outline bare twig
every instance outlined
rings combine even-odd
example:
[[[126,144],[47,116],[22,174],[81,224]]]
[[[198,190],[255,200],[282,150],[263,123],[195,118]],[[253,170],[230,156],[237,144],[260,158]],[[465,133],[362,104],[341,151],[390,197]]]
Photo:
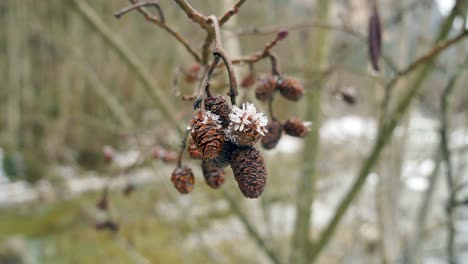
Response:
[[[220,26],[224,25],[233,15],[237,14],[239,9],[246,1],[247,0],[238,0],[231,9],[224,14],[219,20],[219,22]]]
[[[182,140],[180,147],[180,149],[177,161],[177,167],[181,167],[182,166],[182,162],[183,154],[186,148],[186,143],[188,136],[190,132],[190,130],[191,129],[187,128]]]
[[[260,235],[256,229],[250,222],[245,214],[231,195],[227,191],[223,190],[223,196],[227,201],[232,209],[246,229],[249,235],[255,240],[257,244],[265,253],[272,263],[278,264],[282,263],[278,255],[268,245],[264,238]]]
[[[304,22],[295,24],[288,26],[275,26],[263,28],[253,28],[246,30],[239,31],[238,34],[239,36],[258,35],[266,35],[278,33],[282,31],[294,31],[315,28],[324,29],[341,32],[347,34],[356,38],[363,43],[367,43],[367,38],[358,32],[345,25],[341,26],[328,24],[316,21],[311,22]],[[398,73],[399,71],[397,66],[389,56],[382,54],[382,58],[384,61],[393,72]]]
[[[345,213],[354,199],[359,193],[365,182],[373,166],[379,158],[384,146],[386,145],[398,123],[409,107],[410,103],[422,86],[422,80],[430,70],[430,66],[426,67],[409,87],[408,92],[398,101],[396,109],[389,115],[388,120],[379,132],[375,143],[370,153],[360,169],[356,180],[341,201],[332,219],[320,236],[310,256],[310,260],[314,260],[328,243]],[[468,35],[467,31],[464,31],[455,37],[438,45],[422,56],[405,69],[400,76],[406,75],[412,72],[422,64],[431,62],[440,52],[457,43]],[[452,14],[446,19],[438,37],[439,40],[445,38],[452,23],[455,16],[453,14],[454,10],[452,10]]]
[[[95,12],[85,1],[75,0],[71,1],[71,2],[76,8],[77,13],[97,32],[122,59],[126,64],[135,74],[155,103],[156,107],[158,107],[163,115],[170,121],[181,135],[183,131],[178,122],[178,118],[175,116],[176,110],[172,104],[171,105],[167,99],[169,97],[164,91],[155,87],[152,82],[150,75],[140,61],[136,57],[116,36],[99,17]]]
[[[451,157],[451,153],[449,149],[448,135],[449,125],[449,115],[450,97],[454,90],[457,77],[459,72],[458,72],[452,76],[443,92],[441,97],[440,138],[440,147],[442,155],[442,160],[445,165],[446,178],[449,196],[448,203],[446,208],[447,216],[447,244],[446,246],[449,263],[456,264],[455,241],[454,211],[456,202],[455,199],[455,186],[453,172],[453,166]]]
[[[209,28],[210,26],[207,17],[196,10],[189,4],[184,0],[174,0],[175,3],[179,5],[179,6],[187,15],[189,19],[198,24],[205,30]]]
[[[236,98],[238,94],[237,87],[237,82],[233,66],[230,58],[226,54],[223,48],[221,36],[220,27],[216,16],[212,15],[208,17],[209,21],[213,24],[215,35],[215,46],[213,50],[214,57],[220,57],[223,61],[228,71],[230,88],[228,95],[230,96],[232,105],[236,105]]]
[[[202,61],[200,57],[193,47],[190,44],[181,34],[171,27],[165,23],[164,15],[160,6],[157,2],[140,2],[137,0],[129,0],[133,5],[122,10],[116,13],[115,15],[118,19],[124,14],[132,10],[137,10],[144,16],[147,21],[151,22],[156,25],[168,32],[172,36],[180,43],[181,43],[190,54],[197,62]],[[155,16],[150,13],[143,7],[147,6],[156,6],[159,14],[159,18]]]
[[[150,1],[146,2],[146,1],[139,2],[135,1],[130,1],[135,4],[132,4],[134,5],[122,9],[114,14],[115,18],[120,18],[127,13],[136,9],[137,9],[144,13],[143,9],[140,8],[145,7],[154,7],[156,8],[159,15],[159,19],[161,23],[165,23],[165,20],[164,15],[160,6],[158,2],[154,1]]]

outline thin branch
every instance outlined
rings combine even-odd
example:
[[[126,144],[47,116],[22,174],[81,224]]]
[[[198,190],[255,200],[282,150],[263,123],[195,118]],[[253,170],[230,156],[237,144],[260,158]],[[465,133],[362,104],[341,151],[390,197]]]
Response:
[[[383,149],[388,142],[394,130],[401,119],[408,109],[412,100],[415,96],[422,86],[422,79],[426,76],[430,69],[430,63],[440,52],[457,43],[468,35],[467,30],[452,39],[448,40],[432,49],[409,66],[400,76],[408,74],[416,69],[426,61],[428,66],[420,74],[410,86],[408,92],[397,102],[397,107],[388,118],[389,120],[381,129],[378,134],[376,141],[370,153],[365,161],[364,161],[356,179],[350,189],[341,200],[331,220],[320,236],[311,253],[310,260],[312,261],[316,259],[320,253],[330,240],[342,218],[345,214],[350,205],[354,199],[359,193],[363,186],[372,168],[379,158]],[[446,20],[439,35],[438,39],[444,38],[448,32],[447,28],[451,26],[454,16],[449,16]]]
[[[247,0],[238,0],[231,9],[224,14],[219,20],[220,27],[221,26],[222,26],[234,15],[238,13],[239,9],[246,1]]]
[[[212,15],[207,18],[213,25],[214,30],[215,34],[215,45],[213,51],[214,56],[217,57],[219,56],[223,61],[228,71],[230,88],[228,95],[230,96],[232,105],[236,105],[236,98],[238,94],[237,87],[237,82],[234,69],[230,58],[226,54],[223,47],[221,36],[220,27],[216,16]]]
[[[145,12],[140,8],[145,7],[154,7],[156,8],[159,15],[159,19],[161,23],[165,23],[165,20],[163,12],[158,2],[154,1],[149,2],[144,1],[140,2],[134,1],[130,1],[135,4],[132,4],[134,5],[122,9],[114,14],[115,18],[120,18],[127,13],[136,9],[140,10],[140,12]]]
[[[455,200],[453,168],[451,153],[449,149],[448,135],[449,125],[449,115],[450,97],[453,93],[455,87],[456,87],[455,83],[458,76],[458,72],[452,76],[442,94],[441,99],[441,114],[440,121],[441,125],[440,130],[440,147],[442,155],[442,160],[445,165],[446,178],[449,196],[447,207],[447,243],[446,247],[449,263],[453,264],[456,263],[455,242],[454,208],[456,202]]]
[[[204,91],[206,92],[206,96],[208,97],[212,97],[212,95],[209,86],[210,88],[210,80],[214,70],[218,64],[221,58],[220,57],[215,55],[215,57],[212,63],[206,72],[200,87],[202,87],[201,88],[199,92],[199,97],[203,96],[200,94]]]
[[[356,38],[363,43],[367,43],[367,38],[358,32],[344,25],[343,26],[327,24],[321,22],[315,21],[313,22],[305,22],[289,25],[291,26],[275,26],[263,28],[252,28],[247,30],[239,31],[236,33],[240,36],[257,35],[266,35],[278,33],[282,31],[294,31],[315,28],[323,29],[341,32],[347,34]],[[399,71],[397,66],[389,56],[382,54],[382,58],[384,61],[393,72],[398,73]]]
[[[140,2],[136,0],[129,0],[133,5],[122,10],[114,14],[118,19],[124,14],[132,10],[137,10],[144,16],[147,21],[151,22],[159,27],[163,29],[176,39],[180,43],[181,43],[190,54],[197,62],[202,61],[200,57],[193,47],[190,44],[181,34],[165,23],[164,16],[162,10],[158,4],[154,2]],[[144,8],[146,5],[155,6],[159,7],[157,9],[159,13],[160,18],[154,16],[150,13]]]
[[[258,233],[256,229],[253,225],[248,219],[248,218],[231,195],[227,191],[223,190],[223,196],[227,201],[232,209],[246,229],[249,235],[254,239],[257,244],[265,253],[272,263],[278,264],[282,263],[278,255],[268,245],[264,238]]]
[[[80,16],[91,26],[120,57],[123,61],[135,74],[155,103],[155,105],[168,120],[173,124],[177,131],[182,135],[183,131],[178,122],[178,119],[175,114],[177,112],[174,106],[166,99],[170,97],[162,90],[155,87],[152,82],[152,78],[143,65],[129,49],[123,44],[121,40],[117,38],[115,33],[111,31],[103,21],[99,17],[96,13],[85,1],[74,0],[70,2],[76,7],[75,9]]]
[[[183,154],[186,148],[186,144],[188,136],[190,132],[190,129],[186,129],[186,131],[184,135],[180,146],[180,150],[178,156],[177,163],[177,167],[182,167],[182,162]]]
[[[204,29],[207,30],[210,26],[207,17],[196,10],[189,4],[184,0],[174,0],[175,3],[178,4],[181,9],[185,12],[189,19],[198,24]]]

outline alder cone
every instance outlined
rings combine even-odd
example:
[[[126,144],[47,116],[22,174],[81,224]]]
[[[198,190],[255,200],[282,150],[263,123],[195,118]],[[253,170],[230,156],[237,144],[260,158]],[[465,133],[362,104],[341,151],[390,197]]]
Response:
[[[234,176],[240,190],[246,198],[258,198],[263,192],[266,185],[266,178],[267,174],[265,165],[264,160],[259,151],[254,148],[240,148],[233,151],[230,161],[231,167],[233,171]]]
[[[289,100],[294,101],[298,101],[304,96],[305,92],[304,88],[302,84],[299,80],[289,77],[284,77],[284,78],[279,81],[278,80],[278,85],[277,87],[282,96]]]
[[[231,111],[229,104],[223,96],[215,94],[211,97],[204,99],[205,109],[208,111],[219,116],[219,120],[221,121],[221,125],[225,128],[229,125],[229,115]]]
[[[268,131],[268,133],[261,139],[261,143],[264,148],[268,150],[275,148],[281,138],[282,134],[282,127],[280,123],[275,121],[271,121],[266,127]]]
[[[236,144],[229,141],[225,141],[221,152],[216,158],[209,160],[205,160],[208,162],[213,166],[219,168],[223,168],[227,166],[228,165],[232,155],[233,151],[239,148]]]
[[[219,188],[224,184],[225,180],[225,174],[224,169],[213,166],[210,162],[203,160],[201,166],[204,178],[207,185],[214,189],[218,189]]]
[[[305,137],[310,131],[310,127],[311,123],[309,122],[303,122],[301,119],[297,118],[292,118],[288,120],[283,124],[283,126],[284,132],[289,135],[291,136],[298,137]]]
[[[248,88],[252,86],[255,82],[255,76],[251,74],[247,75],[241,82],[241,87],[246,88]]]
[[[213,159],[217,157],[222,150],[224,142],[224,131],[221,125],[219,120],[219,116],[207,111],[203,114],[200,110],[192,119],[190,122],[191,132],[191,136],[193,141],[197,148],[201,153],[204,159]]]
[[[266,101],[273,97],[274,93],[276,89],[276,80],[272,75],[268,75],[261,78],[256,86],[255,91],[255,95],[258,100],[262,101]]]
[[[187,149],[189,154],[192,159],[203,159],[203,157],[202,153],[198,150],[197,146],[193,143],[192,139],[190,139],[189,144]]]
[[[182,194],[186,194],[192,191],[194,186],[195,180],[192,170],[188,167],[184,166],[185,167],[177,167],[173,172],[171,177],[171,181],[173,182],[175,188]]]

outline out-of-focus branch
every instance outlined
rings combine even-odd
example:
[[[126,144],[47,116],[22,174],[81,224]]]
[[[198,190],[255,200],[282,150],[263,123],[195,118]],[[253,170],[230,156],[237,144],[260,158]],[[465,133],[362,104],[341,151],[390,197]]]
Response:
[[[219,20],[219,22],[220,26],[224,25],[233,15],[237,14],[239,9],[246,1],[247,0],[238,0],[231,9],[224,14]]]
[[[72,3],[80,17],[88,23],[106,42],[112,49],[115,52],[120,56],[123,61],[135,74],[155,103],[155,105],[167,119],[168,121],[172,123],[178,132],[182,135],[184,130],[182,129],[177,120],[176,114],[177,112],[173,105],[166,99],[170,97],[162,90],[156,88],[153,84],[149,73],[148,73],[143,65],[129,49],[123,44],[121,40],[117,38],[115,33],[111,31],[95,12],[85,1],[77,0],[73,0],[69,3]]]
[[[441,107],[440,124],[440,147],[443,161],[445,165],[445,173],[449,196],[446,209],[447,215],[447,242],[446,247],[449,263],[456,264],[455,241],[455,237],[454,214],[456,201],[455,200],[455,186],[453,172],[453,166],[451,156],[451,152],[449,149],[449,141],[448,137],[449,125],[449,116],[450,98],[456,86],[455,84],[460,71],[457,71],[450,79],[442,94],[440,103]]]
[[[174,0],[175,3],[185,12],[189,19],[198,24],[204,29],[208,29],[210,26],[207,17],[193,8],[193,7],[184,0]]]
[[[349,27],[345,25],[342,26],[338,25],[333,25],[324,23],[322,22],[314,21],[312,22],[304,22],[291,25],[287,26],[276,26],[261,28],[253,28],[245,30],[238,31],[238,36],[259,35],[266,35],[278,33],[282,31],[293,31],[309,29],[315,28],[319,29],[323,29],[341,32],[349,35],[356,38],[363,43],[367,43],[367,37],[363,35]],[[398,73],[399,71],[397,66],[389,56],[382,54],[382,58],[384,61],[393,72]]]
[[[466,30],[456,37],[441,44],[432,49],[409,66],[402,72],[406,75],[412,72],[420,66],[425,63],[426,67],[423,68],[408,87],[408,91],[399,100],[395,109],[388,117],[388,119],[379,131],[376,141],[370,153],[363,163],[356,179],[350,189],[345,195],[339,204],[335,213],[331,220],[320,236],[311,253],[310,260],[315,260],[332,237],[337,227],[345,213],[354,199],[359,193],[363,186],[373,166],[378,160],[383,149],[388,142],[394,130],[401,119],[408,109],[417,92],[421,89],[423,80],[425,79],[432,68],[430,64],[440,52],[457,43],[468,35]],[[456,11],[454,7],[450,16],[447,17],[442,26],[437,39],[439,41],[446,38],[456,15]],[[397,78],[403,75],[399,75]]]
[[[227,201],[233,211],[239,219],[246,229],[249,235],[254,239],[257,244],[265,253],[272,263],[278,264],[282,263],[278,255],[269,247],[267,243],[261,235],[257,231],[253,224],[249,221],[247,217],[243,211],[232,196],[228,191],[223,190],[223,196]]]
[[[180,43],[181,43],[190,54],[197,62],[202,61],[200,57],[193,47],[190,44],[181,34],[171,27],[165,23],[164,15],[160,6],[157,2],[146,2],[144,1],[140,2],[136,0],[129,0],[133,5],[129,7],[123,9],[115,13],[116,18],[121,18],[125,14],[133,10],[137,10],[144,16],[146,20],[154,24],[168,32],[172,36]],[[152,6],[156,7],[158,11],[159,17],[153,15],[143,7]]]

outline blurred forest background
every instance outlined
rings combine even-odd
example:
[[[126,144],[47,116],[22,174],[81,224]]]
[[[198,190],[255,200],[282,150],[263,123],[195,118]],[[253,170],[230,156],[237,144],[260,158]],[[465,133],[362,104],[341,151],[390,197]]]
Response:
[[[380,73],[373,72],[369,64],[367,33],[372,4],[367,0],[247,0],[222,29],[225,49],[233,59],[262,49],[279,30],[286,29],[290,34],[274,48],[282,73],[304,80],[307,96],[296,105],[278,97],[273,105],[279,120],[295,116],[313,122],[311,134],[304,139],[283,136],[277,148],[270,151],[262,150],[268,169],[268,186],[260,199],[245,199],[238,189],[230,171],[222,190],[213,190],[205,185],[197,162],[185,160],[195,171],[197,182],[192,194],[180,195],[169,180],[174,166],[170,156],[179,150],[181,137],[174,124],[185,127],[193,112],[190,102],[181,100],[182,95],[190,95],[197,83],[188,83],[184,74],[195,62],[192,56],[164,30],[134,11],[117,20],[113,13],[129,5],[129,1],[35,0],[0,0],[0,263],[310,263],[466,263],[468,259],[468,103],[468,41],[462,38],[466,35],[467,0],[378,0],[383,36],[383,54]],[[190,20],[174,1],[160,0],[166,23],[180,32],[199,53],[205,38],[205,31]],[[204,14],[221,16],[237,2],[232,0],[189,0],[191,6]],[[253,101],[264,111],[267,106],[255,99],[252,88],[241,89],[240,101]],[[227,78],[222,75],[215,79],[214,89],[221,94],[227,90]],[[270,72],[268,61],[261,61],[254,67],[258,74]],[[240,81],[250,72],[246,64],[235,67]],[[98,209],[103,193],[107,193],[107,212]],[[95,229],[103,220],[119,231]],[[171,118],[159,110],[162,104],[169,105]],[[167,153],[165,160],[155,159],[164,149]],[[448,44],[438,51],[435,43]]]

